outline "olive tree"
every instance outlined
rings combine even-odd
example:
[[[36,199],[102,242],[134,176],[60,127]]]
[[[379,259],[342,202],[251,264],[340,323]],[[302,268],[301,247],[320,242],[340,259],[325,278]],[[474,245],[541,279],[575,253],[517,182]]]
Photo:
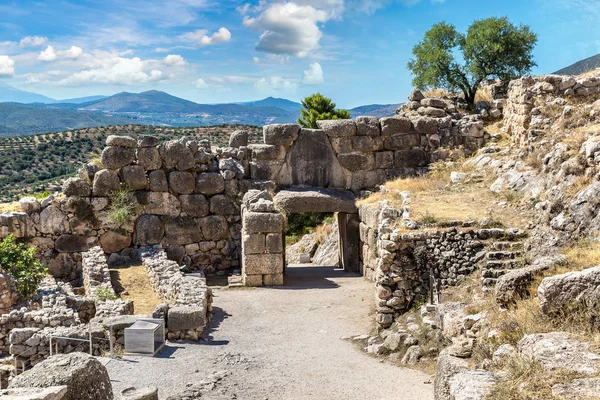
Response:
[[[423,40],[413,47],[414,58],[409,61],[408,66],[414,76],[413,84],[420,89],[441,88],[454,92],[461,92],[470,108],[474,105],[475,96],[482,82],[489,79],[499,79],[506,85],[510,80],[528,73],[536,65],[533,59],[533,50],[537,41],[537,35],[527,26],[515,26],[506,17],[477,20],[472,23],[465,34],[459,33],[453,25],[443,22],[434,25],[425,35]]]

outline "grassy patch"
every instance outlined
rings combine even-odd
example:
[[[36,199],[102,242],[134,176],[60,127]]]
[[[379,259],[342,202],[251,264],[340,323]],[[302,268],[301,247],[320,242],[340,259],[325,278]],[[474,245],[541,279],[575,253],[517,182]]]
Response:
[[[136,314],[151,314],[158,305],[162,303],[161,299],[157,296],[150,285],[146,269],[141,265],[129,266],[131,267],[110,270],[112,280],[120,293],[123,300],[133,300]]]
[[[600,265],[600,243],[587,240],[583,240],[563,249],[563,254],[565,255],[566,259],[561,268],[564,272],[581,270],[595,266]]]
[[[108,218],[110,222],[119,227],[123,226],[126,223],[135,215],[135,208],[129,198],[130,191],[124,188],[113,192],[110,196],[111,204],[108,210]]]

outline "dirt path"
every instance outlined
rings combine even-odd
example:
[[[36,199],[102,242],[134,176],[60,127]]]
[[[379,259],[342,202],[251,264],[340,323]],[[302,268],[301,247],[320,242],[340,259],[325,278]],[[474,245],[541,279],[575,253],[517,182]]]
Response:
[[[216,389],[227,398],[246,399],[337,399],[384,400],[388,399],[425,400],[433,399],[433,386],[425,383],[431,377],[417,371],[401,368],[368,356],[354,344],[340,338],[369,332],[371,328],[372,284],[359,277],[326,267],[289,267],[285,288],[216,290],[214,299],[215,317],[206,333],[210,340],[201,344],[181,343],[170,344],[157,358],[129,357],[122,361],[114,360],[107,365],[116,392],[128,386],[156,385],[162,398],[185,389],[186,384],[193,384],[216,372],[225,371],[227,375]]]

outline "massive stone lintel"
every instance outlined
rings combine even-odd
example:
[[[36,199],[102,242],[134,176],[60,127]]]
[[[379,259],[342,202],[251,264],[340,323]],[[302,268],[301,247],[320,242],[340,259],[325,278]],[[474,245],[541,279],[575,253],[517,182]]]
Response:
[[[294,187],[287,190],[280,191],[274,198],[275,205],[280,209],[284,210],[288,213],[311,212],[330,212],[357,213],[357,209],[355,205],[355,196],[351,191],[322,188],[300,187]]]

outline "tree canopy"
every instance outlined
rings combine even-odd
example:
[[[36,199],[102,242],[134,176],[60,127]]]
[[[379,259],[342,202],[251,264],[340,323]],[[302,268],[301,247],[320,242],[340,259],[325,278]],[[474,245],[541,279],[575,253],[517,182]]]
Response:
[[[466,34],[459,33],[454,26],[443,22],[434,25],[425,35],[423,40],[413,47],[414,58],[409,61],[408,67],[415,76],[413,83],[418,89],[441,88],[455,92],[462,92],[466,101],[471,107],[474,103],[475,95],[481,83],[488,79],[500,79],[505,85],[511,80],[528,73],[535,65],[532,52],[537,42],[537,35],[527,26],[515,26],[504,16],[503,18],[490,18],[474,21],[468,29]]]
[[[301,118],[298,119],[298,123],[305,128],[318,129],[316,121],[321,120],[326,120],[349,119],[351,114],[346,110],[340,109],[336,109],[336,105],[331,99],[324,96],[320,93],[316,93],[302,100]]]

